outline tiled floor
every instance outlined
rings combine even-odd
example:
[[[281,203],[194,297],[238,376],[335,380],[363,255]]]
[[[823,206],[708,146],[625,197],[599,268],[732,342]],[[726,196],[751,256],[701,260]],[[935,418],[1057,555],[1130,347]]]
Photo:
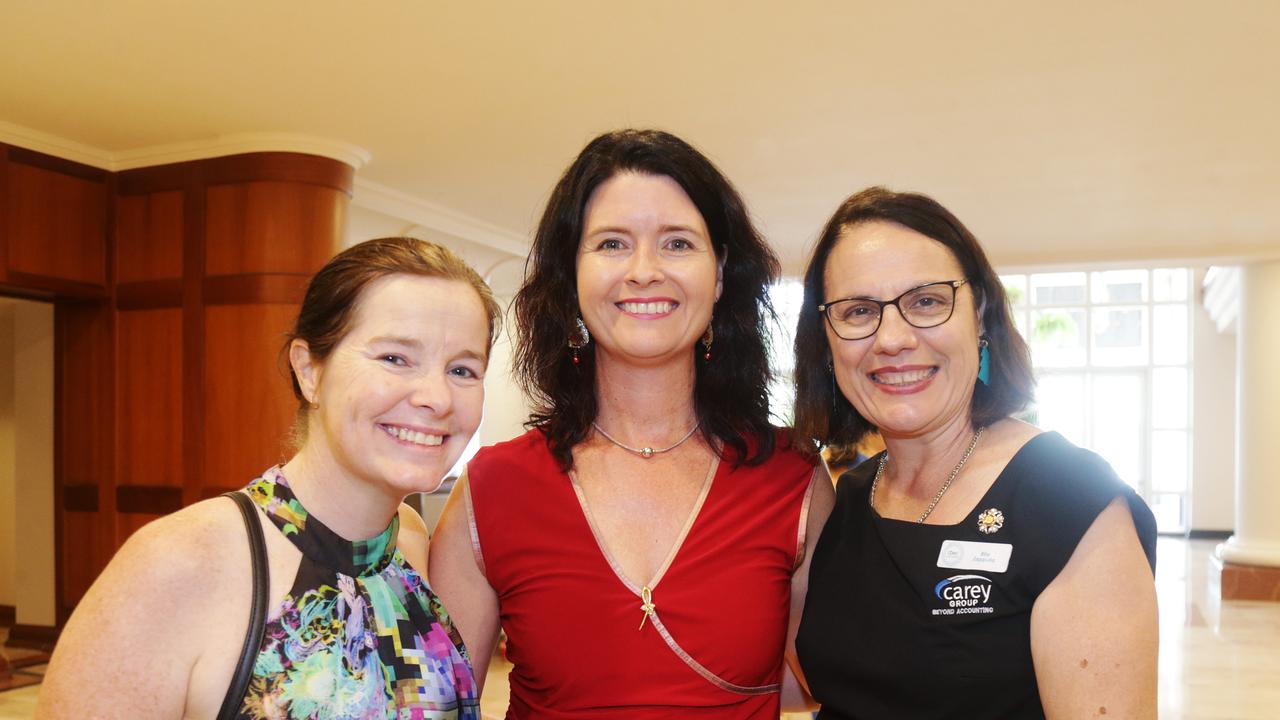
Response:
[[[1232,719],[1236,720],[1271,719],[1280,717],[1280,602],[1217,601],[1218,589],[1212,583],[1210,560],[1215,543],[1210,541],[1187,541],[1161,538],[1158,548],[1157,590],[1160,606],[1160,718],[1166,720]]]
[[[1161,641],[1160,664],[1160,719],[1165,720],[1271,720],[1280,716],[1280,603],[1256,602],[1218,602],[1216,588],[1210,586],[1209,560],[1215,542],[1161,538],[1157,582],[1160,605]],[[507,699],[506,664],[496,659],[490,670],[482,707],[485,718],[503,718]],[[25,720],[34,716],[35,686],[0,692],[0,720]],[[42,673],[43,665],[18,670]]]

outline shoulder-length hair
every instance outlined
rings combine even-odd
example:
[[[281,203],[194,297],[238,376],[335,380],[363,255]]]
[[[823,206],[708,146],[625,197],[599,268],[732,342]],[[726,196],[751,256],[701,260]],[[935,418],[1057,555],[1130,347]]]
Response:
[[[975,425],[986,425],[1021,410],[1031,401],[1034,381],[1028,347],[1013,324],[1004,288],[976,238],[952,213],[930,197],[921,194],[890,191],[882,187],[870,187],[847,198],[828,221],[815,248],[804,277],[804,296],[795,339],[795,444],[800,449],[812,451],[816,446],[856,443],[877,427],[863,417],[835,387],[828,338],[818,305],[826,301],[825,272],[830,255],[846,229],[865,222],[882,221],[895,223],[942,243],[958,261],[981,310],[989,354],[989,383],[976,383],[969,410]]]
[[[714,357],[709,363],[697,356],[694,404],[702,434],[711,445],[734,449],[734,461],[754,464],[768,458],[774,447],[767,392],[771,377],[765,340],[769,336],[767,323],[776,319],[766,290],[779,273],[779,262],[752,224],[739,193],[706,157],[682,140],[664,131],[627,129],[605,133],[590,142],[567,169],[552,192],[537,229],[526,265],[526,279],[514,299],[516,338],[514,358],[515,375],[535,406],[526,425],[543,430],[555,458],[564,470],[572,468],[572,448],[586,438],[598,413],[593,343],[580,350],[580,363],[574,364],[566,341],[573,335],[579,308],[576,285],[576,257],[584,228],[585,205],[598,186],[618,173],[629,172],[669,177],[681,186],[705,220],[717,258],[723,262],[723,289],[713,313]]]

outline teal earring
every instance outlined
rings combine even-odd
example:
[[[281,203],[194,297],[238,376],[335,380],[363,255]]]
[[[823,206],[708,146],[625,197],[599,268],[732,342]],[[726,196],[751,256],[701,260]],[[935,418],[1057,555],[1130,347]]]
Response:
[[[989,385],[990,371],[990,356],[988,348],[988,340],[984,337],[979,339],[980,357],[979,369],[977,377],[978,381],[985,385]]]

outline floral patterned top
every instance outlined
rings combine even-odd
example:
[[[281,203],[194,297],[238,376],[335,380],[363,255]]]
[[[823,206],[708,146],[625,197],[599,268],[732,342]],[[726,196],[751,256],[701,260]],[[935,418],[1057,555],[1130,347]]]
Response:
[[[459,636],[438,598],[397,549],[398,517],[377,537],[350,542],[307,513],[294,495],[278,466],[245,488],[251,498],[303,555],[295,581],[283,602],[270,613],[250,683],[237,717],[246,720],[342,719],[383,720],[479,719],[478,695],[470,663]]]

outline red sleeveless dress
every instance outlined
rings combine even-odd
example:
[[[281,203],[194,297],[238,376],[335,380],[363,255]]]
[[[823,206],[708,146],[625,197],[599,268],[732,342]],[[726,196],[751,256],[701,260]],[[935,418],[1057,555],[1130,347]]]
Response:
[[[792,573],[802,558],[809,499],[820,474],[809,460],[786,447],[787,438],[779,432],[778,449],[764,464],[734,468],[732,450],[711,466],[698,507],[669,565],[650,585],[651,614],[641,610],[643,589],[626,581],[599,544],[588,509],[572,477],[560,471],[540,431],[533,430],[515,439],[481,450],[467,465],[472,538],[480,568],[498,595],[501,624],[508,637],[512,719],[777,718]]]

